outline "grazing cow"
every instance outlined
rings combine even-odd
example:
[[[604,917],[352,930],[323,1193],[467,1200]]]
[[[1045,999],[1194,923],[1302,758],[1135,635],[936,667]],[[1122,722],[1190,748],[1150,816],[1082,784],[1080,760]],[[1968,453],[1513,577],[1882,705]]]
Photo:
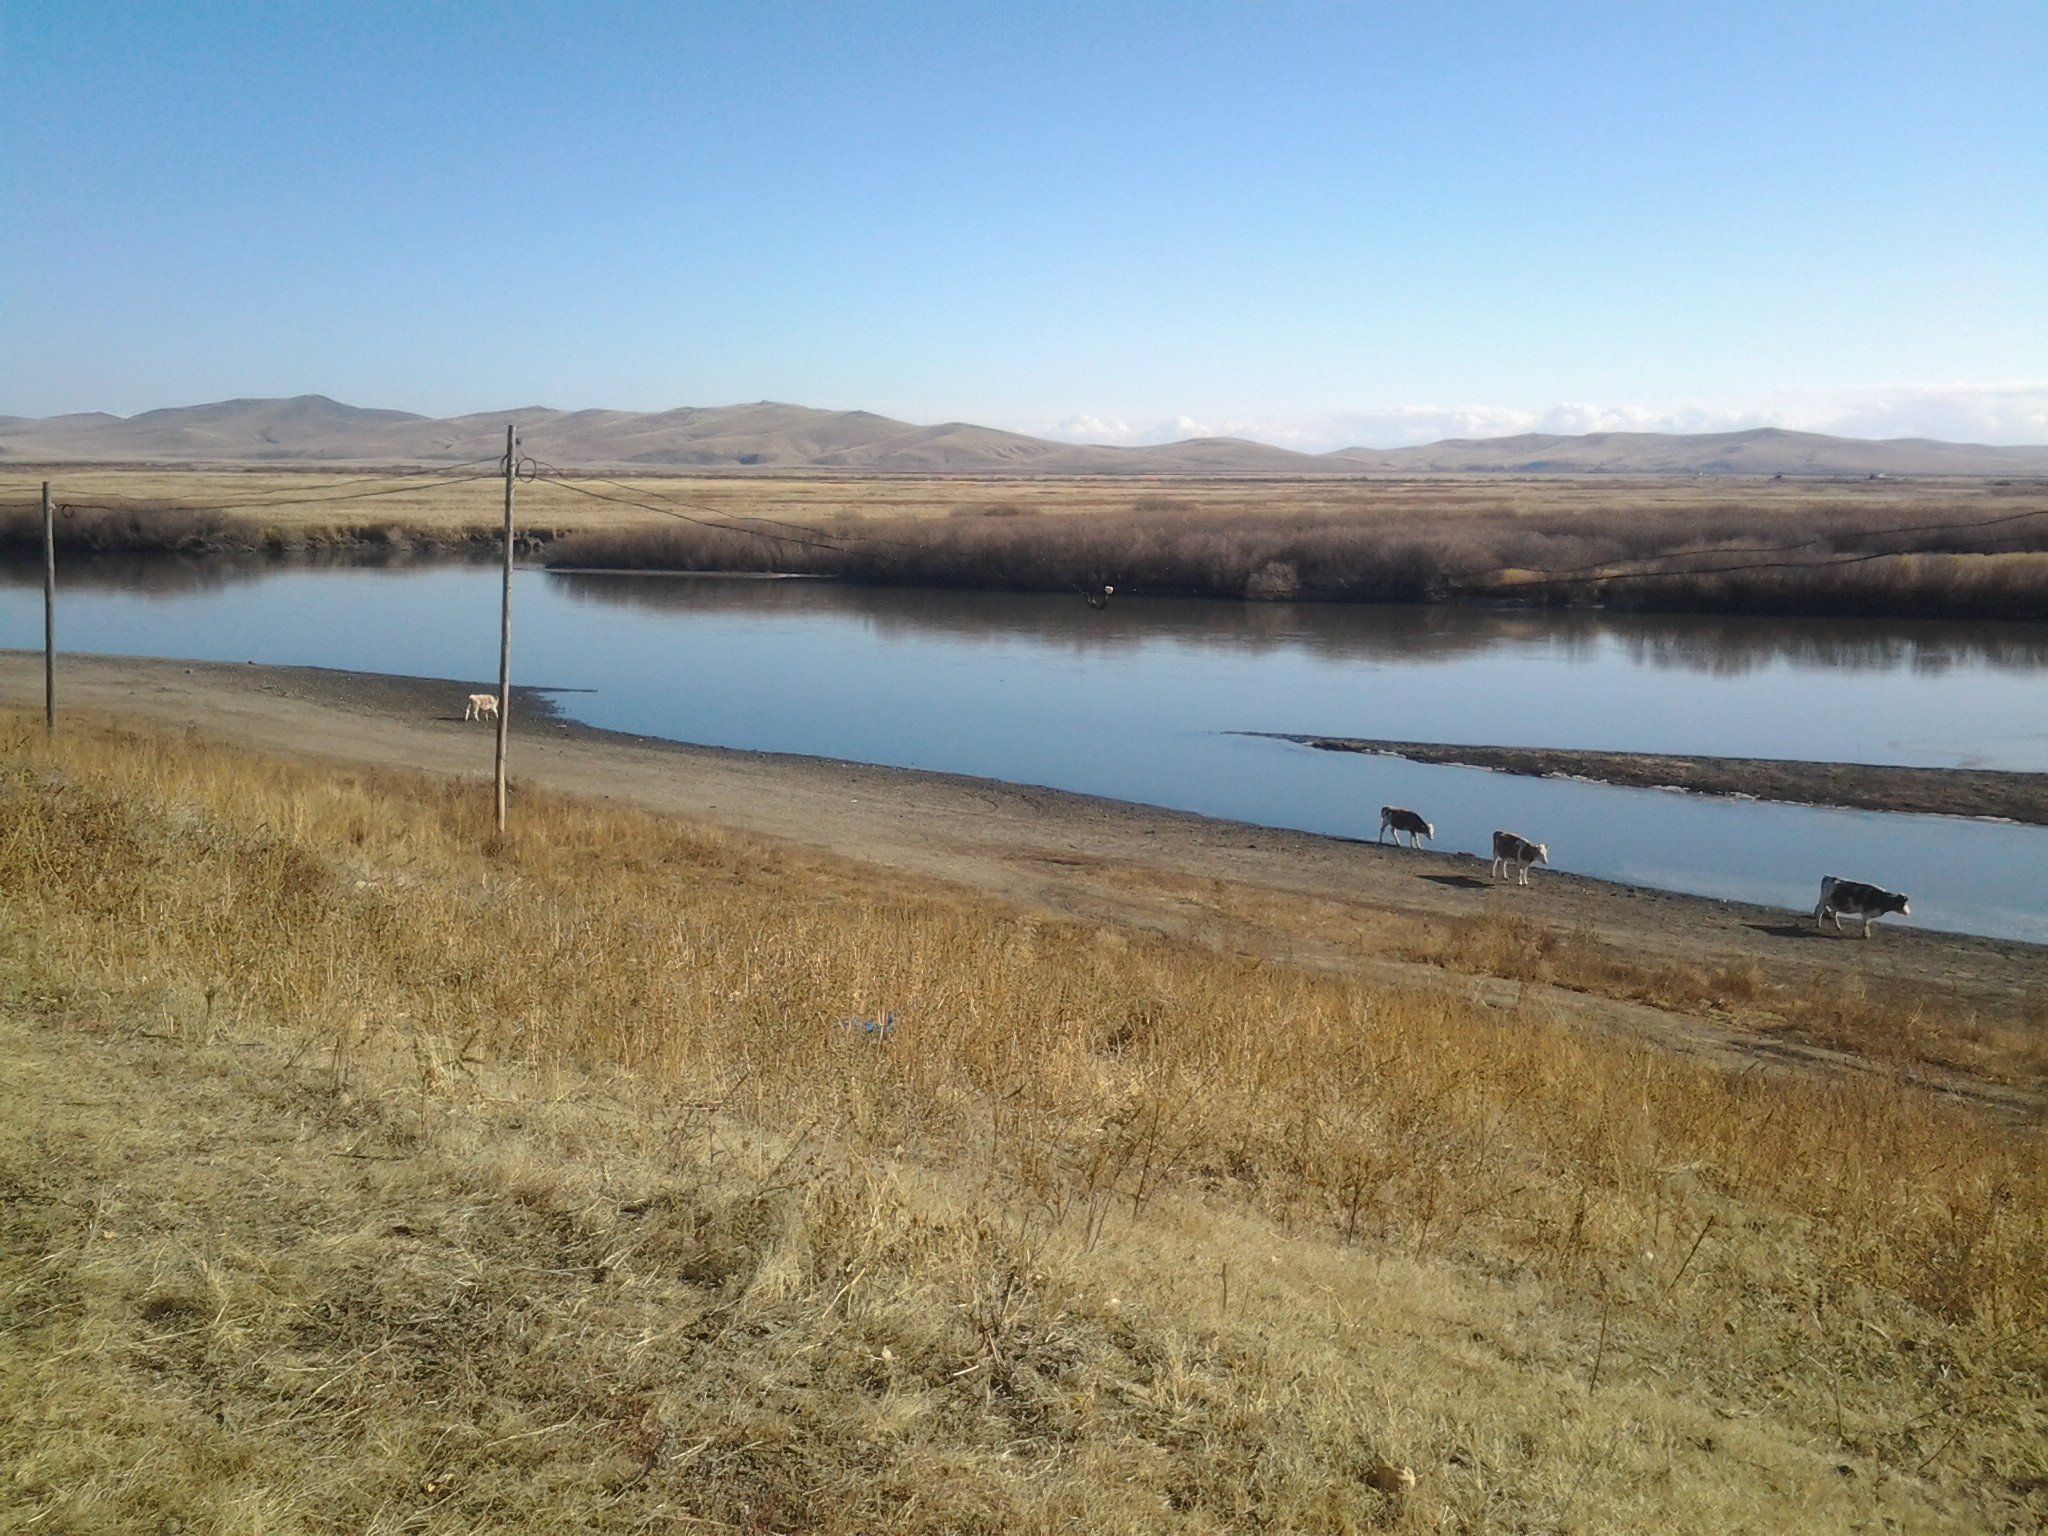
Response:
[[[1492,839],[1493,860],[1492,867],[1495,877],[1505,878],[1507,866],[1511,863],[1517,868],[1518,884],[1529,885],[1528,872],[1532,864],[1548,864],[1547,845],[1535,843],[1510,832],[1495,830]]]
[[[1412,810],[1395,806],[1382,806],[1380,812],[1380,828],[1376,842],[1383,841],[1390,828],[1395,834],[1395,843],[1399,845],[1401,832],[1408,833],[1410,848],[1418,846],[1418,839],[1434,839],[1434,826]]]
[[[489,718],[495,719],[499,713],[499,700],[495,694],[485,693],[477,693],[468,696],[467,707],[463,718],[465,721]]]
[[[1861,918],[1863,924],[1862,937],[1870,938],[1874,920],[1888,913],[1911,915],[1907,897],[1866,883],[1827,876],[1822,880],[1820,900],[1814,911],[1817,930],[1827,918],[1832,918],[1837,934],[1842,932],[1841,918],[1844,913]]]

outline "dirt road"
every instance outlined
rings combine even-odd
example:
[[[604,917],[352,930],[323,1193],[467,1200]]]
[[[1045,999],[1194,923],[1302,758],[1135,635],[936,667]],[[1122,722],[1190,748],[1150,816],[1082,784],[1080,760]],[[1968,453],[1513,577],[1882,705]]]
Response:
[[[1527,890],[1494,885],[1482,860],[1233,823],[1061,792],[918,771],[666,743],[586,729],[553,719],[542,696],[519,694],[514,705],[514,793],[520,784],[675,813],[948,882],[1067,917],[1169,933],[1290,964],[1360,972],[1409,985],[1454,986],[1500,1008],[1531,1008],[1715,1057],[1859,1069],[1868,1062],[1781,1030],[1757,1027],[1712,999],[1674,1012],[1610,988],[1607,995],[1449,971],[1418,958],[1414,937],[1497,912],[1523,914],[1640,962],[1715,970],[1751,966],[1777,988],[1838,987],[1851,977],[1863,990],[1938,999],[1943,1012],[2032,1031],[2048,1029],[2048,947],[1889,927],[1872,942],[1818,935],[1807,914],[1645,890],[1544,869]],[[294,669],[112,658],[64,658],[60,671],[61,707],[191,728],[261,750],[367,765],[489,777],[492,731],[461,721],[463,697],[481,684]],[[1920,1065],[1907,1069],[1931,1087],[2024,1114],[2040,1112],[2039,1084]],[[0,703],[41,705],[41,657],[0,653]]]

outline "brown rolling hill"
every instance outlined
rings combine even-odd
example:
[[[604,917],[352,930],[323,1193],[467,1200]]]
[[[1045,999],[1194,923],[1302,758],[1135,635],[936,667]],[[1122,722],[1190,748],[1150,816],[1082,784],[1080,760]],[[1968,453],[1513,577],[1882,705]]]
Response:
[[[1390,451],[1347,449],[1327,457],[1357,463],[1361,468],[1444,473],[1584,474],[1595,473],[1783,475],[2036,475],[2048,473],[2048,447],[2001,447],[1920,439],[1853,439],[1773,428],[1760,428],[1734,432],[1703,434],[1608,432],[1572,436],[1531,434],[1484,440],[1454,440]]]
[[[917,425],[862,411],[828,411],[771,402],[646,413],[533,407],[447,418],[349,406],[318,395],[279,399],[244,399],[151,411],[127,418],[92,412],[37,419],[0,416],[0,461],[16,464],[445,465],[497,457],[507,420],[518,423],[527,451],[559,467],[665,471],[835,471],[855,473],[1043,475],[1563,474],[1813,476],[2048,476],[2048,447],[1996,447],[1915,439],[1861,440],[1769,429],[1713,434],[1598,433],[1580,436],[1528,435],[1388,450],[1356,448],[1316,456],[1235,438],[1203,438],[1147,447],[1068,444],[965,423]]]

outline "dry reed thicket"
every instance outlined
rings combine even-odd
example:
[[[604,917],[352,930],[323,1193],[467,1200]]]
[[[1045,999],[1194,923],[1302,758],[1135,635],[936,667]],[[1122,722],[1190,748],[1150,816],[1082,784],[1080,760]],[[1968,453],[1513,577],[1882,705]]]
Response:
[[[1247,486],[1177,486],[1106,506],[1093,486],[1084,512],[1046,495],[963,502],[941,523],[922,509],[847,511],[820,523],[828,544],[775,541],[776,524],[760,521],[719,526],[677,522],[575,532],[551,546],[552,563],[614,568],[759,569],[767,553],[776,567],[880,585],[1056,591],[1115,585],[1123,592],[1273,601],[1426,602],[1467,599],[1676,611],[2030,619],[2048,597],[2048,488],[1989,484],[1925,487],[1916,498],[1807,487],[1803,497],[1770,483],[1728,488],[1459,481]]]
[[[1107,582],[1128,593],[1253,600],[1411,603],[1474,599],[1564,606],[1594,603],[1631,610],[2004,619],[2035,618],[2048,600],[2048,519],[1979,530],[1962,518],[1907,537],[1888,537],[1864,520],[1835,513],[1765,514],[1737,506],[1671,515],[1603,508],[1547,514],[1466,514],[1435,520],[1380,511],[1361,495],[1359,509],[1326,513],[1204,514],[1190,504],[1057,519],[1023,516],[1006,503],[942,525],[902,518],[830,523],[822,532],[831,544],[786,542],[771,546],[774,567],[878,585],[1037,591],[1092,590]],[[550,561],[566,566],[750,571],[763,565],[762,537],[741,529],[676,525],[574,533],[551,546]]]
[[[2048,485],[1998,481],[1838,482],[1476,477],[1195,480],[747,477],[536,481],[520,487],[520,523],[548,542],[550,563],[583,567],[806,572],[872,584],[1059,592],[1111,583],[1128,592],[1238,599],[1398,602],[1475,600],[1710,612],[2035,619],[2048,598]],[[82,553],[352,555],[377,559],[484,551],[498,535],[495,482],[415,484],[285,473],[77,469],[52,471],[77,510],[58,530],[65,549]],[[0,474],[0,549],[31,548],[41,535],[29,477]]]
[[[40,474],[53,481],[54,531],[59,552],[67,556],[143,555],[218,558],[223,556],[397,558],[489,553],[502,533],[489,514],[493,485],[483,480],[451,485],[443,477],[268,473],[230,474],[55,469]],[[0,472],[0,551],[39,551],[42,537],[39,478]]]
[[[0,734],[0,1011],[15,1072],[0,1141],[6,1308],[0,1342],[0,1451],[9,1503],[40,1529],[364,1530],[730,1528],[764,1531],[2028,1528],[2048,1513],[2048,1199],[2042,1137],[1883,1081],[1716,1071],[1523,1014],[1297,971],[1131,932],[1051,921],[934,885],[652,815],[523,795],[516,838],[494,845],[473,784],[276,762],[173,733],[69,722],[52,745],[18,712]],[[892,1034],[845,1027],[895,1014]]]

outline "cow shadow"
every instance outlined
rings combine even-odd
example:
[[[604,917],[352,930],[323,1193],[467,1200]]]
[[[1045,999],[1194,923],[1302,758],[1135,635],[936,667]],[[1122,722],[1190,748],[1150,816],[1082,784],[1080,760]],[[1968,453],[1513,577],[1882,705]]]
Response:
[[[1421,878],[1439,884],[1459,889],[1482,890],[1491,888],[1493,882],[1465,874],[1423,874]]]
[[[1797,940],[1816,940],[1832,937],[1808,923],[1787,922],[1761,922],[1746,924],[1752,930],[1772,937]]]

